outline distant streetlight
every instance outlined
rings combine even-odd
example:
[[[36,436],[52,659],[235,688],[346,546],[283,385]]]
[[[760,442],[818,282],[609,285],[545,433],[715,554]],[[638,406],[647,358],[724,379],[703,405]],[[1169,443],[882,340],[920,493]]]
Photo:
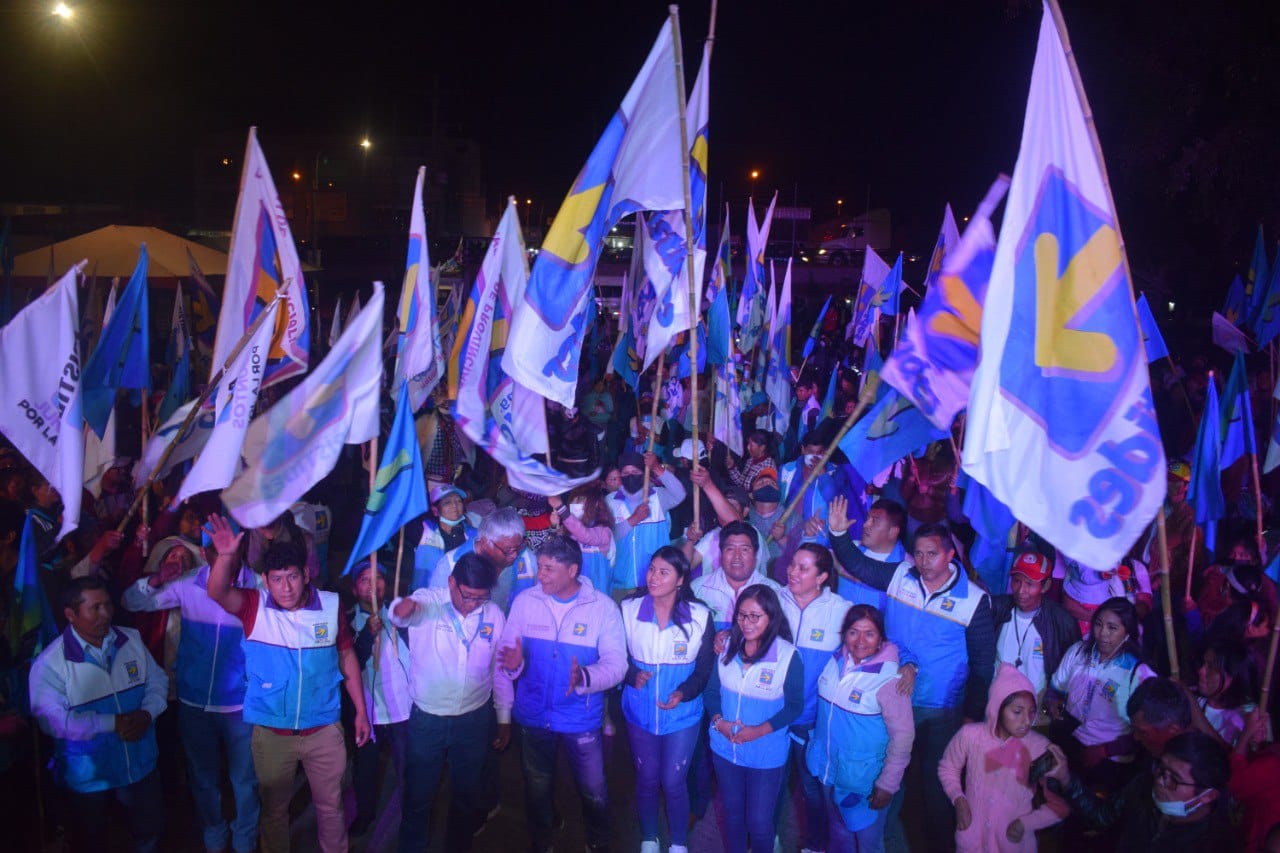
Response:
[[[837,209],[837,215],[838,219],[842,214],[843,199],[836,199]]]
[[[301,180],[302,176],[300,172],[294,171],[292,174],[292,179],[296,182]]]
[[[66,21],[70,21],[74,16],[74,10],[64,2],[59,2],[54,7],[52,11],[52,15]]]
[[[752,169],[749,174],[750,182],[751,180],[750,191],[751,198],[754,196],[754,191],[756,186],[756,182],[760,176],[760,170]]]
[[[360,147],[367,152],[371,148],[372,144],[371,140],[367,136],[360,141]]]

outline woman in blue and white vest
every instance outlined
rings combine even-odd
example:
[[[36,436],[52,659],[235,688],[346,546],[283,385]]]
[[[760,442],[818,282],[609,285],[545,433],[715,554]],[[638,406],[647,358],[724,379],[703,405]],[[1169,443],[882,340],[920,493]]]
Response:
[[[622,602],[621,610],[628,651],[628,670],[623,682],[622,711],[627,722],[636,775],[636,804],[642,836],[641,853],[658,853],[658,793],[660,787],[665,798],[671,853],[686,853],[690,803],[686,779],[703,715],[702,694],[715,663],[714,642],[715,630],[709,609],[692,595],[689,564],[682,551],[672,546],[663,546],[652,556],[646,577],[646,587]]]
[[[686,491],[676,476],[662,465],[653,453],[640,454],[628,452],[620,456],[621,487],[606,498],[613,516],[617,553],[613,571],[613,584],[615,601],[641,586],[650,556],[661,546],[671,544],[671,534],[668,512],[685,498]],[[644,470],[647,466],[650,472],[650,486],[646,501],[644,497]]]
[[[790,629],[775,591],[760,583],[744,589],[736,601],[733,623],[723,657],[716,663],[703,698],[711,723],[709,740],[719,791],[725,853],[746,853],[749,844],[756,853],[768,853],[774,846],[776,802],[787,770],[788,726],[802,713],[804,705],[804,665],[792,642]]]
[[[885,639],[883,615],[871,605],[859,604],[851,606],[841,623],[841,645],[828,660],[818,680],[819,705],[815,727],[806,753],[808,771],[821,783],[827,815],[830,853],[882,851],[887,806],[900,786],[915,737],[910,695],[899,689],[897,648]]]

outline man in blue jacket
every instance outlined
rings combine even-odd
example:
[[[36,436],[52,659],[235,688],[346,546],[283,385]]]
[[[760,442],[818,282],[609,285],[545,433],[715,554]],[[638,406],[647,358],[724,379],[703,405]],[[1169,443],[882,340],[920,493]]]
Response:
[[[948,850],[954,846],[954,811],[935,772],[948,743],[965,721],[983,720],[988,690],[994,670],[995,642],[990,599],[982,589],[969,581],[964,568],[955,558],[955,549],[945,525],[925,524],[916,531],[913,558],[895,563],[872,559],[849,539],[846,499],[838,498],[831,502],[829,521],[832,549],[837,559],[850,574],[872,588],[886,591],[885,625],[890,638],[899,645],[905,664],[900,668],[906,678],[914,678],[913,711],[916,731],[910,772],[922,773],[921,788],[924,796],[926,836],[931,850]],[[901,788],[891,808],[891,817],[896,814],[901,802]]]
[[[509,704],[514,682],[513,716],[520,727],[527,819],[535,851],[551,850],[553,841],[555,772],[558,749],[564,748],[582,800],[588,851],[607,851],[610,837],[607,792],[603,767],[602,718],[607,691],[620,683],[627,670],[626,640],[620,612],[611,598],[595,590],[588,579],[580,577],[581,551],[577,543],[566,536],[551,536],[538,547],[538,585],[515,596],[499,645],[494,691],[497,704]]]

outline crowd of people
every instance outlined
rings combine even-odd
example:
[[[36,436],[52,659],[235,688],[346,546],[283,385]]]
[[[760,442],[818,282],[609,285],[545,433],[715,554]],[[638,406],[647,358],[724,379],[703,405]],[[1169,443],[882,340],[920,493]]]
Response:
[[[3,764],[11,828],[41,823],[27,840],[63,831],[73,850],[99,849],[118,838],[139,851],[159,850],[165,834],[164,788],[184,780],[206,851],[287,851],[299,767],[314,808],[320,850],[330,853],[369,833],[391,778],[399,790],[398,850],[472,850],[497,808],[523,809],[530,850],[552,850],[565,820],[581,821],[588,849],[685,853],[698,820],[714,815],[725,851],[773,851],[789,808],[799,835],[784,842],[803,851],[1030,850],[1081,843],[1116,850],[1280,850],[1280,749],[1273,745],[1264,665],[1278,605],[1247,489],[1219,533],[1217,554],[1195,545],[1186,494],[1190,440],[1182,405],[1203,405],[1204,364],[1155,388],[1169,451],[1169,572],[1162,568],[1153,530],[1119,566],[1082,566],[1021,525],[1009,534],[999,586],[971,565],[974,531],[962,512],[955,442],[936,441],[868,485],[831,446],[864,381],[831,333],[794,379],[795,409],[776,422],[763,395],[744,401],[742,455],[692,426],[688,378],[634,392],[611,376],[583,388],[577,409],[548,408],[555,461],[600,472],[597,480],[549,498],[514,489],[491,459],[463,447],[443,399],[418,418],[431,509],[380,552],[341,575],[363,502],[361,458],[353,452],[302,502],[267,527],[241,530],[210,494],[177,502],[181,471],[155,483],[138,516],[126,458],[86,497],[79,530],[58,541],[60,495],[13,450],[0,452],[0,568],[9,591],[22,548],[35,552],[51,632],[5,636],[0,723]],[[635,770],[633,799],[607,785],[605,745],[625,741]],[[523,782],[523,804],[501,802],[495,778],[514,752]],[[581,802],[581,816],[556,812],[559,763],[565,760]],[[1175,660],[1169,658],[1160,584],[1172,588]],[[613,823],[624,804],[639,819],[639,838],[622,841]],[[1266,374],[1254,374],[1255,412],[1269,411]],[[435,817],[447,767],[449,800],[443,828]],[[820,389],[831,387],[835,401],[824,418]]]

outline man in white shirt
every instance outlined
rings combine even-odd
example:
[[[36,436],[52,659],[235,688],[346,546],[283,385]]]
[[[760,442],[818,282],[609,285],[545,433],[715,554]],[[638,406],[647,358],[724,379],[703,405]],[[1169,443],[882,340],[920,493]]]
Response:
[[[489,598],[496,583],[496,572],[492,562],[472,551],[457,557],[445,589],[423,588],[391,603],[390,620],[395,627],[408,629],[410,695],[412,699],[405,756],[403,814],[399,846],[402,853],[425,851],[430,834],[429,820],[447,759],[450,769],[451,800],[445,850],[467,851],[483,816],[483,770],[488,748],[504,749],[509,738],[512,701],[510,691],[493,693],[496,650],[506,622],[501,609]],[[493,735],[494,710],[502,733],[496,740]]]

